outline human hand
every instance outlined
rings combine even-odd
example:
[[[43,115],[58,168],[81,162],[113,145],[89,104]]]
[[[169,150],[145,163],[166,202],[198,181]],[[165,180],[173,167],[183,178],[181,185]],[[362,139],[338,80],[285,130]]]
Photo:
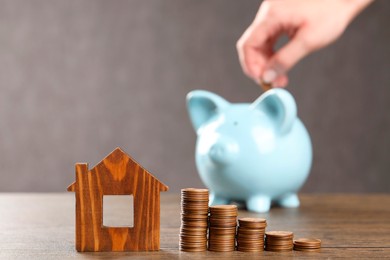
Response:
[[[279,87],[285,87],[288,83],[287,72],[306,55],[331,43],[337,39],[356,15],[374,0],[265,0],[261,5],[257,14],[253,22],[247,29],[237,43],[237,48],[241,65],[245,74],[250,77],[258,83],[263,82]],[[290,39],[283,47],[276,51],[274,49],[277,39],[285,33]]]

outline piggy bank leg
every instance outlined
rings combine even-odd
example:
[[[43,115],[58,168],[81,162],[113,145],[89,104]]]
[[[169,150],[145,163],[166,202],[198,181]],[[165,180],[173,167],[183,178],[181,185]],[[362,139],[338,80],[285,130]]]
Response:
[[[263,212],[268,212],[270,208],[271,204],[271,200],[270,197],[262,195],[257,195],[249,198],[246,202],[247,209],[250,211],[262,213]]]
[[[216,193],[211,193],[209,196],[209,203],[211,206],[214,205],[225,205],[229,203],[229,200],[228,199],[221,196],[214,194]]]
[[[290,208],[294,208],[299,207],[300,203],[299,199],[296,193],[292,193],[285,196],[278,200],[278,202],[277,202],[280,206]]]

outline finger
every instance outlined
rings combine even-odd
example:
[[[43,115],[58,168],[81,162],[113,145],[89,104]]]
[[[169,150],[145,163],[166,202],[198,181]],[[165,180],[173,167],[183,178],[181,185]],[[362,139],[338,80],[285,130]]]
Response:
[[[239,56],[240,63],[243,69],[245,74],[254,79],[258,81],[264,70],[266,62],[273,54],[273,46],[277,38],[279,32],[272,29],[272,24],[266,21],[250,26],[243,35],[237,43],[237,49]]]
[[[245,43],[237,46],[237,49],[241,66],[245,74],[249,77],[256,79],[258,74],[260,73],[260,69],[259,64],[256,60],[258,59],[258,53],[250,47],[248,46]]]
[[[304,57],[311,52],[311,48],[309,46],[306,42],[303,36],[302,37],[303,32],[298,32],[290,41],[273,55],[270,59],[263,74],[263,77],[268,75],[272,75],[272,77],[268,77],[263,80],[267,81],[272,82],[278,78],[279,76],[284,75],[296,64]]]
[[[283,88],[287,86],[288,84],[288,77],[285,75],[281,75],[283,76],[280,76],[275,80],[273,85],[275,86],[273,87],[283,87]]]
[[[247,30],[240,39],[237,43],[237,49],[240,63],[243,70],[246,75],[254,79],[259,78],[261,67],[264,67],[265,63],[263,57],[262,59],[262,54],[256,46],[256,45],[252,44],[253,31],[252,28],[248,28]]]

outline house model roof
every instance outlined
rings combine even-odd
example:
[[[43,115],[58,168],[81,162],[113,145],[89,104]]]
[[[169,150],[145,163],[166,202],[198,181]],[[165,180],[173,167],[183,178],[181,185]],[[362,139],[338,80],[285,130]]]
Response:
[[[154,176],[120,148],[118,147],[100,162],[92,168],[88,170],[88,164],[84,163],[80,163],[76,164],[76,169],[77,167],[81,168],[81,172],[84,174],[97,174],[99,175],[108,173],[112,175],[112,179],[119,182],[123,179],[128,175],[137,175],[141,171],[143,171],[152,177],[158,184],[160,191],[167,191],[169,187],[161,182]],[[76,191],[77,187],[77,177],[75,182],[68,186],[67,191]],[[134,165],[135,165],[138,170],[134,170]],[[127,167],[130,163],[133,167]],[[101,184],[104,185],[104,183]]]

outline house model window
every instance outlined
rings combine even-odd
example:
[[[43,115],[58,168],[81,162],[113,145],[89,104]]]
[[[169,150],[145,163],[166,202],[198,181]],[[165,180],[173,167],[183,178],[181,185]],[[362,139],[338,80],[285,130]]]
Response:
[[[103,195],[103,226],[108,227],[134,227],[134,206],[133,195]]]

